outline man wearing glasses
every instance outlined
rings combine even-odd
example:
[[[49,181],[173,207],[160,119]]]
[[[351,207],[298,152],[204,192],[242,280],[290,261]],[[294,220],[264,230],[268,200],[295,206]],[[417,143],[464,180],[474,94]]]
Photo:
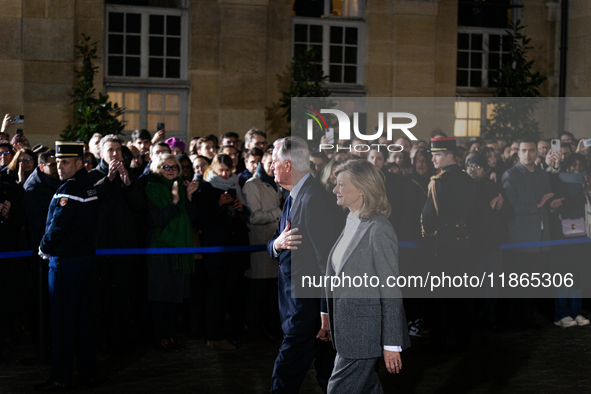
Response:
[[[246,133],[245,138],[245,149],[248,150],[254,148],[258,148],[264,152],[267,145],[266,137],[267,139],[266,133],[260,130],[253,128]]]
[[[7,141],[0,141],[0,170],[2,170],[9,165],[12,160],[14,156],[13,148],[11,144]]]

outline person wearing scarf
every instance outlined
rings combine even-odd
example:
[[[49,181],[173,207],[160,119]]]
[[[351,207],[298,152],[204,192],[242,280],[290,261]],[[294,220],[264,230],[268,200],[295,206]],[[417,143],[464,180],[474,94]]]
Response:
[[[244,199],[231,158],[226,154],[221,153],[215,156],[211,165],[204,175],[205,182],[200,186],[200,194],[206,194],[204,203],[211,208],[199,216],[202,224],[202,237],[201,241],[203,246],[227,246],[248,245],[248,230],[246,226],[249,210],[243,205]],[[226,311],[230,316],[229,329],[241,330],[244,325],[242,321],[245,305],[245,298],[241,286],[245,286],[244,272],[248,267],[249,258],[247,253],[242,252],[238,253],[226,253],[204,254],[203,265],[207,284],[206,295],[206,329],[207,345],[211,348],[217,350],[233,350],[237,347],[227,340],[225,334],[227,330],[225,319]]]
[[[185,188],[180,172],[180,162],[171,154],[161,154],[150,164],[150,172],[145,190],[148,201],[151,226],[148,238],[148,248],[176,248],[193,247],[191,216],[195,216],[192,200],[192,196],[199,186],[194,180]],[[157,341],[157,346],[166,351],[176,351],[182,348],[173,338],[173,332],[175,324],[177,308],[189,294],[189,275],[195,271],[193,254],[154,254],[148,256],[148,295],[151,302],[155,336]]]
[[[584,156],[576,153],[568,156],[562,167],[562,171],[557,175],[551,175],[552,187],[556,198],[562,199],[562,204],[554,213],[551,224],[553,239],[564,239],[565,237],[562,231],[562,219],[584,219],[586,197],[591,191],[591,181],[588,181],[588,164]],[[587,325],[591,322],[581,315],[582,298],[582,292],[580,288],[568,288],[563,286],[557,289],[557,298],[555,298],[555,314],[554,319],[555,325],[564,328]],[[588,257],[591,253],[591,246],[587,244],[571,244],[552,249],[555,258],[551,261],[560,261],[567,258],[572,266],[585,266],[588,262]],[[586,237],[585,233],[578,238]]]
[[[236,197],[240,202],[244,202],[244,197],[243,197],[241,188],[239,184],[239,180],[238,176],[234,173],[230,175],[227,179],[215,173],[215,170],[211,169],[213,170],[207,172],[205,177],[205,181],[210,183],[213,187],[221,190],[226,191],[233,188],[236,192]]]
[[[245,272],[245,276],[249,278],[247,304],[247,319],[246,323],[248,332],[251,336],[261,338],[265,335],[272,336],[280,331],[277,301],[277,279],[278,275],[277,262],[271,259],[266,251],[250,253],[250,268]],[[251,245],[257,245],[264,244],[273,237],[282,213],[281,204],[282,195],[274,179],[271,167],[272,159],[272,150],[268,150],[264,155],[262,160],[255,169],[255,174],[245,184],[243,190],[245,201],[251,212],[249,223],[249,240]]]

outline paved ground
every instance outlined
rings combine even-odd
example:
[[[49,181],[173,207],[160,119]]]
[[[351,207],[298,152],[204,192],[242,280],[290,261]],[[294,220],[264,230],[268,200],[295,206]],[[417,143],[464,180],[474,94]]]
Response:
[[[433,352],[425,339],[413,338],[411,348],[403,352],[404,368],[399,376],[388,375],[382,367],[380,373],[386,393],[591,393],[591,327],[577,327],[562,330],[548,323],[539,329],[525,331],[479,332],[474,337],[474,345],[470,351]],[[121,356],[99,355],[100,385],[86,392],[112,394],[129,393],[268,393],[273,364],[278,348],[278,343],[261,343],[244,340],[239,343],[239,349],[232,352],[218,352],[208,349],[203,341],[185,339],[187,349],[180,353],[165,353],[146,346],[129,355]],[[10,362],[0,365],[0,393],[32,393],[32,384],[45,381],[49,372],[48,366],[36,364],[33,348],[25,342],[12,347],[6,354]],[[321,393],[310,371],[301,393]]]

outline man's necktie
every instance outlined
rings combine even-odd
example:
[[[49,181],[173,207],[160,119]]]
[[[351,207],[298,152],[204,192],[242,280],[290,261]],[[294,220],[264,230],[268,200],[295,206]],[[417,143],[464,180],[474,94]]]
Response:
[[[286,221],[289,221],[291,224],[291,212],[292,198],[290,194],[286,202],[287,210]]]

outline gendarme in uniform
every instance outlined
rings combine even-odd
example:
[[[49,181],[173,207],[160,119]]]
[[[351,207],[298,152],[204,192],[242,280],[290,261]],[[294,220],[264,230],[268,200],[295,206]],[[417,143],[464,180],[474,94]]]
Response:
[[[446,275],[460,275],[469,270],[470,254],[469,243],[470,231],[468,223],[475,199],[475,187],[473,179],[456,164],[453,154],[456,144],[456,138],[431,139],[431,149],[435,166],[440,173],[433,177],[429,185],[428,197],[422,212],[421,219],[424,237],[430,240],[436,254],[433,269],[440,274],[444,271]],[[466,296],[463,289],[448,289],[442,294],[446,297],[463,296],[463,299],[443,298],[438,294],[433,300],[431,322],[431,338],[435,346],[445,350],[447,346],[460,347],[468,346],[470,342],[469,328],[462,329],[461,324],[472,320],[473,303]],[[455,338],[455,343],[447,343],[448,338]]]
[[[50,391],[68,387],[72,382],[73,360],[76,356],[80,381],[91,383],[95,377],[96,369],[96,359],[90,305],[93,273],[95,265],[94,229],[97,223],[98,203],[97,193],[82,163],[83,142],[56,142],[56,156],[61,184],[51,201],[47,217],[45,233],[40,243],[39,254],[49,260],[49,287],[51,310],[52,341],[51,374],[48,382],[37,386],[37,390]]]
[[[456,164],[455,161],[437,169],[441,172],[432,177],[428,189],[428,198],[422,211],[421,220],[424,238],[435,238],[433,244],[439,259],[446,259],[446,252],[452,252],[465,245],[469,238],[468,219],[473,207],[475,195],[475,188],[473,179]],[[456,147],[456,138],[431,138],[431,150],[434,155],[438,152],[453,153]]]

